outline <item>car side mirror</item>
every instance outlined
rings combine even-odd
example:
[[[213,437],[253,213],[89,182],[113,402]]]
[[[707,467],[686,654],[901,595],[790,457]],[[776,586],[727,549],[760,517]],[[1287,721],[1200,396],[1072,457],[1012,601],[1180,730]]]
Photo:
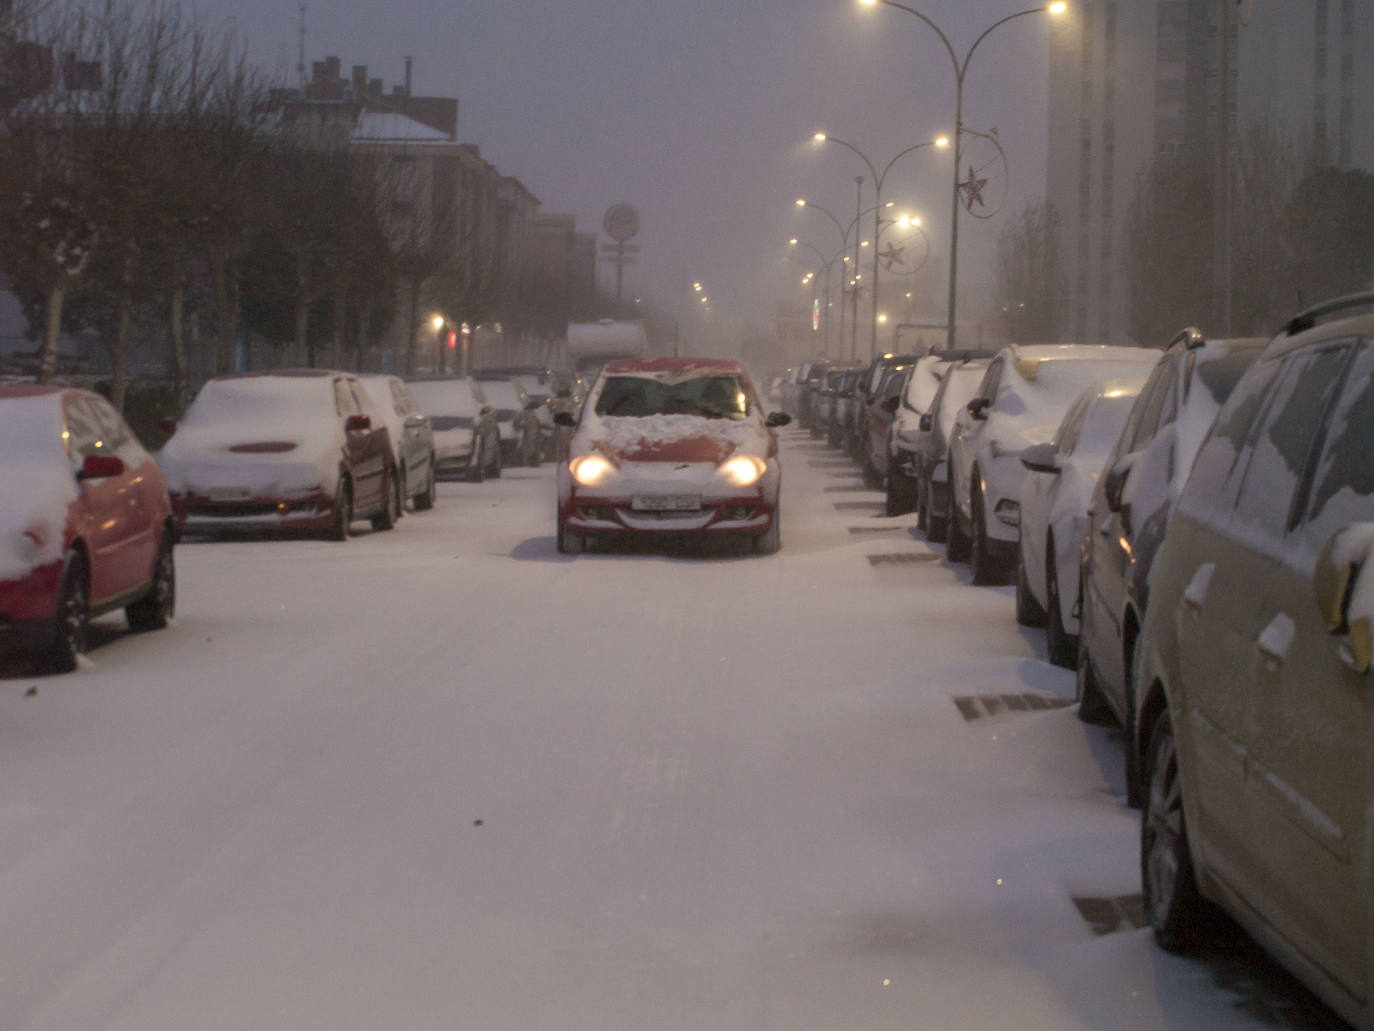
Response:
[[[1341,660],[1356,673],[1365,674],[1369,672],[1374,651],[1374,567],[1369,560],[1374,554],[1374,522],[1350,524],[1335,532],[1328,540],[1317,557],[1313,572],[1313,587],[1317,606],[1329,633],[1342,638],[1338,646]]]
[[[557,426],[571,428],[576,427],[576,418],[571,412],[561,411],[554,414],[553,421]]]
[[[1114,513],[1121,513],[1125,484],[1134,465],[1131,455],[1116,462],[1104,475],[1103,484],[1103,491],[1108,509]]]
[[[76,475],[77,481],[108,478],[122,475],[125,471],[125,465],[121,458],[111,455],[87,455],[83,460],[82,464]]]
[[[345,430],[349,432],[355,432],[366,431],[371,428],[371,420],[369,415],[361,413],[348,416],[344,425]]]
[[[933,428],[933,418],[931,414],[925,413],[920,416],[918,423],[919,429],[923,432],[930,432]]]
[[[882,409],[890,414],[895,414],[900,404],[900,397],[896,396],[892,396],[884,400],[881,405]]]
[[[1058,454],[1056,446],[1052,443],[1046,442],[1025,448],[1020,455],[1020,461],[1028,470],[1035,472],[1059,474],[1061,470],[1058,463]]]
[[[982,421],[987,419],[986,409],[991,405],[991,399],[983,397],[979,397],[972,400],[967,404],[966,409],[973,418]]]
[[[787,412],[776,411],[768,414],[766,418],[766,425],[771,428],[775,428],[785,426],[791,423],[791,417]]]
[[[407,429],[417,429],[422,428],[428,424],[429,420],[427,416],[420,414],[413,414],[405,418],[403,425]]]

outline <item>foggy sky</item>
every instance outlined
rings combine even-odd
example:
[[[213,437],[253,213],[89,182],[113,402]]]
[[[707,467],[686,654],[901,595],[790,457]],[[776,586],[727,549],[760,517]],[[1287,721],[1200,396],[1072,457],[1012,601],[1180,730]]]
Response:
[[[729,342],[752,326],[767,327],[778,298],[803,301],[799,267],[786,259],[788,236],[797,235],[829,253],[838,249],[839,232],[825,217],[799,212],[792,201],[803,194],[849,220],[855,209],[855,175],[870,177],[860,158],[833,144],[819,148],[809,140],[818,128],[852,142],[880,168],[907,146],[952,129],[955,95],[954,66],[935,32],[904,11],[847,0],[702,0],[696,4],[613,0],[463,0],[447,3],[417,0],[394,6],[349,0],[307,1],[306,63],[336,54],[345,68],[362,63],[389,88],[404,79],[404,57],[414,56],[413,93],[459,97],[459,141],[474,144],[504,174],[515,176],[540,199],[542,210],[574,212],[581,230],[600,232],[601,215],[610,204],[627,200],[641,211],[641,263],[627,269],[626,290],[681,318],[683,336]],[[965,219],[960,228],[960,299],[973,300],[988,286],[997,232],[1029,203],[1040,202],[1044,190],[1048,16],[1038,14],[1001,26],[978,48],[968,72],[963,110],[967,127],[997,130],[1011,162],[1001,215],[983,222]],[[193,8],[208,27],[241,35],[255,63],[295,84],[300,18],[296,0],[202,0]],[[921,214],[942,267],[948,251],[950,154],[929,148],[903,158],[888,177],[883,196]],[[919,0],[909,3],[939,23],[961,57],[985,27],[1028,4],[1014,0]],[[703,325],[690,290],[699,279],[712,296],[711,326]]]

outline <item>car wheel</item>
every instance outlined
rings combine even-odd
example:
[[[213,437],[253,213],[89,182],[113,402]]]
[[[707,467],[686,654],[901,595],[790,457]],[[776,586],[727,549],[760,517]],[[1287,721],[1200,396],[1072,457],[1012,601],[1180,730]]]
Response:
[[[949,516],[947,518],[948,541],[947,548],[947,556],[951,561],[964,562],[968,560],[970,551],[971,542],[961,523],[957,506],[951,499]]]
[[[479,439],[470,457],[467,478],[469,482],[480,483],[485,480],[486,470],[486,464],[485,449]]]
[[[502,473],[502,461],[501,448],[498,440],[497,445],[491,449],[490,461],[486,469],[486,477],[493,479],[500,478]]]
[[[1046,630],[1049,662],[1070,670],[1076,668],[1077,640],[1064,628],[1062,616],[1062,602],[1057,577],[1057,571],[1053,546],[1049,544],[1046,553]]]
[[[886,486],[886,514],[891,517],[907,514],[915,509],[915,496],[914,481],[899,470],[890,469]]]
[[[1045,611],[1028,587],[1024,565],[1024,557],[1019,547],[1016,575],[1016,620],[1021,626],[1036,627],[1043,626],[1045,621]]]
[[[781,546],[780,535],[780,506],[775,506],[769,529],[755,537],[753,543],[753,549],[756,554],[771,555],[779,551]]]
[[[980,491],[975,489],[971,495],[970,506],[973,526],[969,551],[969,559],[973,585],[990,585],[999,582],[998,572],[989,551],[989,543],[987,535],[983,499]]]
[[[126,607],[125,615],[131,629],[138,632],[165,628],[174,615],[176,579],[171,529],[164,528],[155,563],[152,580],[147,593],[141,598]]]
[[[581,535],[566,529],[564,520],[561,515],[557,519],[557,535],[556,542],[557,550],[560,554],[575,555],[582,554],[585,549],[585,538]]]
[[[66,556],[54,621],[53,642],[47,656],[47,665],[55,672],[71,672],[76,668],[78,657],[86,651],[89,620],[89,598],[85,560],[78,551],[70,551]]]
[[[414,496],[413,504],[415,511],[427,511],[433,508],[436,490],[435,460],[432,453],[428,460],[425,488]]]
[[[1185,952],[1195,947],[1203,936],[1205,918],[1204,901],[1198,891],[1187,833],[1176,745],[1169,712],[1165,710],[1159,715],[1150,737],[1146,775],[1148,787],[1144,801],[1141,825],[1141,858],[1144,907],[1157,942],[1171,952]]]
[[[393,470],[388,470],[383,487],[384,499],[382,510],[370,518],[371,525],[374,531],[386,531],[395,527],[400,511],[400,482]]]
[[[924,483],[921,479],[916,478],[916,503],[917,529],[926,534],[929,540],[929,508],[926,490]]]
[[[341,477],[335,500],[333,519],[326,533],[327,540],[342,541],[347,540],[353,519],[352,490],[351,483],[347,477]]]

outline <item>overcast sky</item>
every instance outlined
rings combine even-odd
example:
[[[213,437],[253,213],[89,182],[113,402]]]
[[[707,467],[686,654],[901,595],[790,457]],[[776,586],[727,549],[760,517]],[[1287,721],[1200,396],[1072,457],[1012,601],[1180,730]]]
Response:
[[[498,169],[521,180],[549,210],[574,212],[582,230],[600,231],[601,215],[613,202],[632,202],[641,214],[641,263],[627,270],[626,289],[683,318],[685,332],[699,335],[690,283],[700,279],[713,297],[711,318],[722,339],[768,323],[778,298],[802,300],[798,267],[783,256],[794,233],[829,253],[838,249],[839,231],[822,216],[798,211],[793,199],[805,194],[849,221],[855,209],[855,175],[869,176],[860,158],[834,144],[819,148],[809,140],[819,127],[865,151],[880,169],[900,150],[952,127],[955,95],[953,66],[937,35],[917,18],[891,7],[866,7],[853,0],[700,0],[693,4],[616,0],[468,0],[396,4],[310,0],[306,12],[306,61],[337,55],[345,68],[362,63],[389,88],[404,79],[404,57],[414,56],[413,92],[459,98],[459,140],[475,144]],[[971,298],[986,284],[998,230],[1044,192],[1048,16],[1036,15],[1004,24],[978,48],[964,90],[966,126],[997,130],[1010,160],[1006,181],[994,163],[988,197],[1006,201],[998,217],[981,222],[965,219],[960,230],[961,295]],[[208,27],[241,33],[256,62],[294,82],[301,18],[296,0],[199,0],[196,9]],[[930,148],[908,155],[889,174],[883,195],[922,215],[938,261],[948,253],[950,154]],[[984,28],[1023,5],[1015,0],[913,0],[946,32],[961,57]]]

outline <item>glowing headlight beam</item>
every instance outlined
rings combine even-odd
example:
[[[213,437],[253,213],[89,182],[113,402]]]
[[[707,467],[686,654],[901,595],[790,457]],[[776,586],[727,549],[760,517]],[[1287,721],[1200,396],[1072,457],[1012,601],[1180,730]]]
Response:
[[[731,458],[720,465],[718,472],[730,484],[737,487],[748,487],[758,482],[766,470],[766,463],[761,459],[754,456],[740,455]]]
[[[615,474],[615,466],[608,460],[597,453],[572,459],[569,463],[569,471],[575,481],[580,485],[586,487],[594,487],[603,484]]]

